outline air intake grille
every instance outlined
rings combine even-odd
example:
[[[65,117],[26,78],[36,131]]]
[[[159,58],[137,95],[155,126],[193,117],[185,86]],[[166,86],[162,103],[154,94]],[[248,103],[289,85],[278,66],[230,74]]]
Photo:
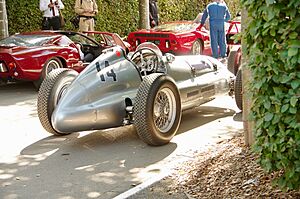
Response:
[[[163,38],[169,38],[169,35],[167,34],[158,34],[144,33],[135,33],[135,35],[134,33],[135,37],[148,37]]]

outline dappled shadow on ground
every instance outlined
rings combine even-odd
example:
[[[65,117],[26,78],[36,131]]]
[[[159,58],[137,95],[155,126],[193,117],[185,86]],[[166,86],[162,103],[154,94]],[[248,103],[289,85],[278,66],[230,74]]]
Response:
[[[150,166],[163,160],[175,151],[178,146],[174,143],[159,147],[151,147],[142,142],[137,136],[133,126],[127,126],[118,128],[91,132],[81,132],[59,137],[51,136],[31,144],[22,150],[20,155],[13,161],[0,163],[0,198],[45,198],[49,199],[66,198],[111,198],[132,187],[140,183],[141,181],[159,173],[163,169],[163,166],[157,167]],[[182,123],[179,129],[180,134],[218,119],[227,117],[235,114],[234,110],[207,106],[200,107],[183,113]],[[0,100],[0,107],[13,106],[17,106],[22,103],[21,107],[28,105],[30,110],[29,113],[32,117],[36,117],[36,90],[25,86],[21,91],[28,94],[28,99],[24,101],[17,99],[4,101]],[[15,96],[8,92],[8,95]]]
[[[242,122],[243,120],[243,112],[239,112],[235,114],[234,113],[233,120],[236,121]]]
[[[28,117],[37,117],[36,108],[37,91],[36,89],[31,82],[21,82],[19,83],[12,83],[5,85],[0,86],[0,112],[6,112],[6,114],[10,114],[9,112],[13,111],[27,112]]]
[[[235,111],[230,109],[208,106],[202,106],[183,112],[181,124],[179,130],[177,134],[179,134],[195,128],[203,125],[218,119],[223,118],[230,116],[233,116],[235,113]]]
[[[1,98],[0,102],[0,106],[11,105],[21,102],[25,100],[29,100],[35,98],[37,94],[37,90],[33,85],[31,82],[22,82],[18,83],[12,83],[5,85],[1,85],[0,88],[0,94]]]
[[[141,180],[159,172],[163,168],[146,168],[152,164],[161,161],[172,153],[176,148],[176,144],[172,143],[159,147],[151,147],[139,140],[132,125],[120,128],[101,131],[76,133],[61,137],[51,136],[30,145],[22,150],[21,154],[14,162],[0,164],[0,185],[2,190],[0,194],[1,198],[10,197],[23,197],[26,192],[25,198],[96,198],[111,198],[139,183]]]

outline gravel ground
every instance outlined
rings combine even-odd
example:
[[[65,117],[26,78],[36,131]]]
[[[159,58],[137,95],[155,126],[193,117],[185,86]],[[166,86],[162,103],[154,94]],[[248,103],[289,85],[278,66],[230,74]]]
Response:
[[[151,199],[158,198],[186,199],[203,198],[291,198],[300,199],[300,191],[296,191],[282,192],[278,187],[272,186],[272,180],[280,173],[272,173],[268,174],[264,172],[256,162],[257,156],[250,152],[249,148],[245,146],[243,138],[243,132],[231,139],[223,141],[213,146],[207,151],[196,154],[194,160],[185,162],[177,166],[172,174],[144,190],[129,198],[147,198]]]

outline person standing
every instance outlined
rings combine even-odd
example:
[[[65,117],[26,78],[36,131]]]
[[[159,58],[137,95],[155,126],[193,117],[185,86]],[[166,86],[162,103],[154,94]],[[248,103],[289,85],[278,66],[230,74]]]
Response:
[[[61,27],[59,16],[60,14],[59,10],[62,9],[64,9],[64,5],[61,0],[40,0],[40,4],[39,7],[40,9],[43,13],[42,30],[59,30]]]
[[[79,24],[79,32],[90,31],[94,31],[95,21],[95,16],[97,15],[98,11],[98,7],[96,1],[97,0],[76,0],[75,5],[75,12],[79,15],[80,19]]]
[[[223,1],[224,0],[215,0],[207,6],[202,15],[200,29],[201,29],[204,24],[208,16],[209,17],[210,33],[210,40],[213,58],[225,58],[226,56],[226,43],[225,26],[225,22],[226,22],[231,18],[230,13],[227,6],[226,5]]]
[[[149,13],[150,27],[152,28],[158,25],[159,21],[158,12],[157,0],[149,0]]]

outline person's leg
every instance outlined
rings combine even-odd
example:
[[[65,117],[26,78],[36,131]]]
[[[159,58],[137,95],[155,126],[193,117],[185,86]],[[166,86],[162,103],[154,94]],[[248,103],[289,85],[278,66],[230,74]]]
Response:
[[[88,22],[88,31],[94,31],[94,25],[95,27],[94,20],[95,19],[89,19]],[[94,37],[94,34],[89,34],[89,36]]]
[[[217,30],[215,26],[213,25],[215,24],[210,24],[210,41],[212,52],[212,54],[214,58],[218,58],[218,45]]]
[[[88,31],[89,26],[88,25],[88,21],[90,21],[82,17],[80,17],[79,26],[79,32],[80,32]]]
[[[60,28],[60,22],[59,17],[55,17],[51,18],[50,22],[51,20],[51,25],[53,30],[59,30]]]
[[[95,27],[94,20],[93,18],[89,20],[89,31],[94,31],[94,25]]]
[[[220,49],[220,55],[222,58],[226,57],[226,39],[225,37],[224,24],[223,27],[220,27],[219,32],[218,38],[218,42]]]
[[[42,30],[50,30],[50,20],[48,18],[44,17],[43,16],[42,26]]]

